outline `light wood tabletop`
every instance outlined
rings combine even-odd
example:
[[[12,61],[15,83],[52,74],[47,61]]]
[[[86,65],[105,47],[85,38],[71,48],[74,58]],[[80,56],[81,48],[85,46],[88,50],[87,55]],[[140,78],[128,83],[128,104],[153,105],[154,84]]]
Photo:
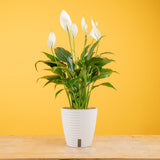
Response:
[[[138,135],[134,136],[118,135],[108,135],[106,136],[95,136],[91,147],[83,148],[73,148],[66,146],[64,136],[0,136],[0,160],[9,159],[19,160],[23,159],[28,160],[40,160],[69,159],[99,159],[114,160],[112,159],[119,160],[136,160],[149,160],[156,159],[160,160],[160,135],[154,135],[146,136]]]

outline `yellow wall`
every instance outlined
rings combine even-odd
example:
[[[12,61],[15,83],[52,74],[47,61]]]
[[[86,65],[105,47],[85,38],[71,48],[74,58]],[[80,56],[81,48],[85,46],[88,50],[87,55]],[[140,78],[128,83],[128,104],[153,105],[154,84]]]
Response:
[[[108,88],[102,87],[96,89],[93,93],[89,105],[98,107],[98,116],[96,130],[96,135],[103,134],[160,134],[160,40],[160,1],[152,0],[71,0],[46,0],[42,1],[28,0],[23,1],[13,0],[0,1],[0,135],[22,135],[63,134],[61,119],[60,107],[68,106],[66,95],[62,93],[55,101],[54,96],[54,86],[49,84],[46,88],[42,88],[44,80],[36,85],[36,79],[45,73],[44,71],[39,73],[35,72],[34,63],[38,60],[46,57],[39,52],[44,51],[49,51],[47,44],[48,35],[51,30],[56,34],[57,40],[56,46],[62,46],[69,49],[68,38],[66,32],[61,28],[59,20],[60,12],[64,9],[69,13],[72,19],[78,26],[79,32],[76,40],[78,52],[82,50],[83,34],[80,24],[81,18],[84,14],[90,31],[91,27],[90,20],[91,16],[99,23],[98,27],[102,33],[106,35],[100,46],[100,51],[111,51],[116,53],[113,57],[117,62],[111,65],[115,69],[120,72],[120,75],[113,75],[109,80],[117,87],[118,92]],[[42,65],[38,66],[42,71]]]

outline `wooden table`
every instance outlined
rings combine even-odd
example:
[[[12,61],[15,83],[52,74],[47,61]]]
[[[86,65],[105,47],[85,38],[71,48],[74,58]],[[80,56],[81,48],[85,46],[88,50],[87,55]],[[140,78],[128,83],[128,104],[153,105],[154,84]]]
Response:
[[[64,136],[0,136],[0,160],[10,159],[19,160],[23,159],[28,160],[39,160],[68,159],[91,159],[122,160],[149,160],[156,159],[160,160],[160,135],[144,136],[137,135],[135,136],[126,136],[122,135],[118,136],[115,135],[111,136],[95,136],[92,147],[82,148],[73,148],[66,146]]]

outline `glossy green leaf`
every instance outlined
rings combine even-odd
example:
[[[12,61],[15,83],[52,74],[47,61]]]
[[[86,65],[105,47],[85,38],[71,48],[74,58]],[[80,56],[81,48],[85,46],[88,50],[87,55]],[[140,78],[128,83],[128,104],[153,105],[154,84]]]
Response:
[[[92,66],[102,67],[107,64],[114,61],[113,59],[104,58],[96,57],[92,57],[91,59],[87,60],[86,59],[86,63],[85,61],[87,67],[91,66],[94,67]]]
[[[118,72],[111,69],[105,68],[104,68],[99,71],[102,73],[107,73],[112,72],[110,73],[115,73],[120,74]]]
[[[58,68],[62,70],[62,71],[68,75],[68,77],[73,78],[75,74],[75,72],[71,71],[69,68],[65,67],[54,67],[55,70],[57,68],[58,70]]]
[[[70,87],[68,88],[73,87],[74,83],[79,79],[77,78],[73,79],[72,79],[68,81],[67,82],[67,86]]]
[[[54,49],[55,51],[55,53],[59,60],[63,61],[64,62],[68,62],[68,59],[71,58],[72,60],[72,56],[71,53],[63,48],[58,47]]]
[[[37,66],[38,63],[43,63],[49,66],[49,67],[53,67],[58,65],[56,63],[51,61],[46,61],[40,60],[36,62],[35,65],[36,70],[38,71]]]
[[[73,70],[71,71],[75,70],[75,63],[73,62],[73,58],[70,52],[66,50],[63,48],[58,47],[55,49],[55,53],[59,60],[60,60],[67,63],[69,69]]]
[[[40,79],[45,79],[50,81],[55,80],[60,80],[62,78],[58,75],[46,75],[48,76],[44,76],[37,79],[37,83],[39,80]]]
[[[91,45],[87,45],[83,51],[81,55],[81,59],[83,59],[86,54],[87,53],[90,46]]]
[[[94,52],[93,52],[96,47],[99,43],[100,41],[104,36],[101,36],[101,38],[93,44],[88,53],[87,57],[86,58],[87,60],[91,58],[93,56]]]
[[[96,41],[90,49],[86,58],[87,60],[91,58],[89,57],[93,57],[92,56],[94,52],[93,52],[96,46],[98,45],[99,41]]]
[[[57,97],[59,93],[60,93],[65,89],[60,89],[60,90],[56,92],[55,97],[56,98]]]
[[[54,56],[46,52],[41,52],[44,54],[52,61],[57,62],[55,61],[59,61],[59,59],[58,59]]]
[[[49,80],[42,86],[44,87],[53,82],[50,80]]]
[[[110,69],[102,69],[100,70],[99,71],[100,74],[94,74],[92,77],[91,81],[94,81],[108,77],[113,73],[115,72],[115,73],[117,72]]]
[[[106,54],[115,54],[111,52],[104,52],[99,54],[101,55],[99,56]]]
[[[112,73],[109,73],[105,74],[96,75],[90,80],[93,81],[97,81],[97,80],[105,78],[110,76]]]
[[[116,90],[116,89],[111,83],[107,82],[103,83],[102,83],[98,85],[93,86],[92,89],[93,89],[102,85],[102,86],[106,86],[112,88]]]

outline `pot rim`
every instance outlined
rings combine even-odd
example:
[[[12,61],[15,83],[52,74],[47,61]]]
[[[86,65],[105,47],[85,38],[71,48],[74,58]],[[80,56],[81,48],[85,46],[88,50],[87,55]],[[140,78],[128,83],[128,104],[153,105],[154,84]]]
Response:
[[[89,107],[86,109],[75,109],[68,107],[61,107],[61,109],[76,110],[84,110],[97,109],[96,107]]]

